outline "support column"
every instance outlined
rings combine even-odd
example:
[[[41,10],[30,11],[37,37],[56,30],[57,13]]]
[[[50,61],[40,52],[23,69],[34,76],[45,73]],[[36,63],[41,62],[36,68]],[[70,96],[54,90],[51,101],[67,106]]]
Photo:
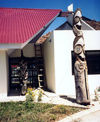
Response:
[[[8,59],[7,52],[4,50],[1,51],[0,49],[0,96],[7,96],[8,90]]]

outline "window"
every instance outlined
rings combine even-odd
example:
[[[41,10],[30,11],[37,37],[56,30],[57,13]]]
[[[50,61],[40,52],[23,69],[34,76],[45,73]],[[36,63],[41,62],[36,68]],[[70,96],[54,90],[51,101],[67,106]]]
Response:
[[[88,70],[88,74],[100,74],[100,50],[96,51],[98,50],[94,50],[90,51],[85,51],[86,58],[87,62]],[[74,53],[72,50],[72,74],[74,74],[74,68],[75,58]]]

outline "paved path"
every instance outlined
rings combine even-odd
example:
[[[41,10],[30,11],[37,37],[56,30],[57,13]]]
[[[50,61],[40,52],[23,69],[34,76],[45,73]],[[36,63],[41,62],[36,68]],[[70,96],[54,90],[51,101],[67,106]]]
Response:
[[[76,120],[78,122],[100,122],[100,110],[99,110],[95,112],[93,112],[82,117]]]
[[[85,106],[81,105],[77,103],[76,104],[75,96],[64,96],[66,95],[60,96],[54,93],[45,91],[41,102],[44,103],[58,104],[62,105],[66,105],[78,107],[88,108]]]
[[[73,106],[80,107],[84,107],[85,109],[85,106],[81,105],[76,103],[75,96],[64,96],[66,95],[60,96],[52,92],[44,91],[44,94],[41,102],[44,103],[59,104]],[[15,101],[25,101],[25,96],[0,96],[0,102],[4,102]]]
[[[100,103],[98,102],[97,102],[93,105],[95,106],[90,106],[90,109],[84,110],[80,112],[74,114],[70,116],[68,116],[63,119],[57,122],[100,122]]]

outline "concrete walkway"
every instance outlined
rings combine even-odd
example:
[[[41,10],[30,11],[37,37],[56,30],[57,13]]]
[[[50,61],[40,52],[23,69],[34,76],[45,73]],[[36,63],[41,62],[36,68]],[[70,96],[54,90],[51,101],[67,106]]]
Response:
[[[17,101],[25,101],[25,96],[5,96],[1,95],[0,98],[0,102],[4,102]]]
[[[64,96],[66,95],[60,96],[52,92],[44,91],[44,92],[41,103],[45,103],[58,104],[67,105],[72,106],[81,107],[88,108],[84,106],[76,103],[75,96]],[[26,97],[25,99],[25,96],[20,96],[22,95],[18,96],[0,96],[0,102],[4,102],[15,101],[25,101]],[[92,97],[93,99],[93,96]]]
[[[77,121],[82,122],[100,122],[100,110],[93,112],[82,117],[75,121],[79,122]]]
[[[66,105],[78,107],[82,107],[87,108],[86,106],[80,105],[76,103],[75,96],[68,96],[62,95],[64,96],[60,96],[54,93],[45,91],[42,99],[41,103],[48,103],[55,104]]]
[[[72,106],[81,107],[85,107],[85,106],[77,104],[75,100],[75,96],[60,96],[52,92],[45,91],[43,95],[41,103],[46,103],[55,104],[59,104]],[[0,96],[0,102],[4,102],[15,101],[25,101],[25,96]]]
[[[57,122],[100,122],[100,102],[99,101],[97,102],[91,103],[94,104],[89,106],[90,108],[91,109],[84,110],[80,112],[74,114],[70,116],[68,116],[63,119]]]

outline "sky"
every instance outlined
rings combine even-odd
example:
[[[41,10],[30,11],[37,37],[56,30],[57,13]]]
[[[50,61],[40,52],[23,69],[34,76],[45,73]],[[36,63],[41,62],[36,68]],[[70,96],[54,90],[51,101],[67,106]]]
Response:
[[[77,8],[81,8],[83,16],[84,16],[93,20],[100,21],[100,0],[0,0],[0,7],[15,8],[32,8],[47,9],[62,9],[62,11],[67,11],[68,4],[69,6],[72,2],[73,3],[74,9],[75,11]],[[57,18],[50,27],[53,28],[51,27],[55,28],[57,27],[66,21],[66,18]]]
[[[67,6],[71,4],[72,2],[74,6],[74,11],[77,8],[81,8],[82,10],[83,16],[85,16],[91,19],[95,20],[100,21],[100,0],[0,0],[0,7],[4,7],[17,8],[39,8],[54,9],[62,9],[63,11],[67,11]]]

